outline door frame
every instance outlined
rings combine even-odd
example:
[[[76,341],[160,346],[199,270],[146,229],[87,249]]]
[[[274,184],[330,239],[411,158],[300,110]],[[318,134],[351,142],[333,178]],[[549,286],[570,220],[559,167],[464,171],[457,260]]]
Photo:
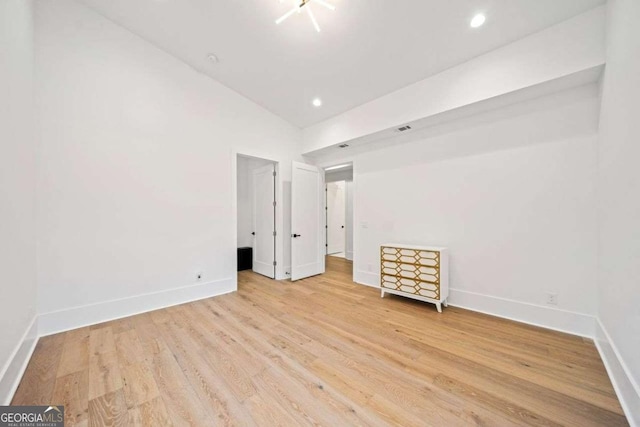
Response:
[[[239,156],[254,158],[272,162],[276,171],[275,188],[276,207],[275,210],[275,225],[276,229],[275,250],[276,271],[275,280],[281,280],[286,278],[285,270],[284,249],[284,216],[283,209],[284,205],[283,200],[283,183],[281,174],[280,161],[274,159],[264,155],[260,152],[253,152],[249,150],[241,150],[231,149],[231,200],[232,222],[233,253],[232,257],[233,275],[234,284],[237,291],[237,245],[238,237],[237,233],[238,221],[238,212],[237,199],[238,195],[237,180],[237,160]]]
[[[345,164],[350,164],[352,169],[352,183],[353,181],[352,190],[353,194],[352,195],[352,240],[353,275],[351,279],[355,280],[359,266],[360,267],[357,261],[356,256],[359,251],[357,243],[358,241],[359,231],[362,225],[355,222],[358,217],[357,212],[357,201],[356,197],[357,191],[357,161],[352,157],[344,157],[337,160],[322,161],[316,164],[325,171],[325,186],[326,184],[326,169],[335,166]],[[325,199],[325,208],[326,206],[326,197]]]

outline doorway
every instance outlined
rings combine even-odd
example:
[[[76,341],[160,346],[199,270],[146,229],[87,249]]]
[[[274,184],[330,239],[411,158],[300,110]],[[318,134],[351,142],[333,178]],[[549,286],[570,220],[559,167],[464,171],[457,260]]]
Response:
[[[346,220],[346,181],[326,182],[326,227],[326,254],[332,256],[346,258],[346,230],[345,226]]]
[[[348,260],[353,260],[353,198],[354,194],[353,177],[353,164],[345,164],[336,166],[325,168],[326,196],[325,241],[326,255],[330,257],[341,258]]]
[[[276,163],[270,160],[237,154],[236,171],[237,177],[237,236],[238,258],[238,271],[250,269],[257,273],[275,280],[276,273]]]

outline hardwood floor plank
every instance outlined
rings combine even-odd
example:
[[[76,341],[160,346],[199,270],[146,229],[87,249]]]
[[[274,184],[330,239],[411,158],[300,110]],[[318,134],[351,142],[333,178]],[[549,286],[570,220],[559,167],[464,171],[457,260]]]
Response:
[[[148,427],[171,427],[173,425],[163,401],[159,396],[129,410],[129,425],[133,426]]]
[[[50,400],[50,404],[57,405],[63,405],[65,408],[65,425],[71,426],[82,425],[86,425],[89,419],[88,408],[89,380],[89,374],[88,369],[58,377],[56,380],[53,392]]]
[[[309,393],[296,382],[289,378],[280,376],[275,374],[270,370],[265,370],[253,378],[255,384],[261,395],[268,395],[296,421],[296,425],[324,425],[328,426],[335,425],[345,425],[344,421],[338,414],[325,411],[321,402],[315,401]]]
[[[481,399],[484,407],[493,412],[502,416],[515,425],[548,426],[558,426],[562,425],[542,415],[540,415],[520,406],[516,403],[510,402],[477,388],[472,385],[472,381],[462,382],[449,377],[443,374],[438,374],[434,381],[435,385],[459,397],[464,400],[474,401]]]
[[[89,401],[89,426],[93,427],[114,426],[129,426],[129,417],[122,389],[99,396]]]
[[[224,379],[216,371],[212,370],[210,365],[201,351],[195,350],[193,346],[194,342],[185,334],[180,332],[180,328],[175,325],[172,329],[163,331],[167,344],[175,355],[176,359],[200,400],[209,410],[212,414],[216,424],[227,426],[239,425],[252,426],[256,424],[251,417],[242,407],[239,401],[234,397],[231,389]]]
[[[166,345],[161,340],[156,340],[156,348],[160,350],[150,358],[150,367],[159,390],[173,424],[178,426],[183,425],[199,425],[212,418],[211,414],[207,410],[202,404],[184,375],[173,354]]]
[[[11,403],[13,405],[50,405],[53,392],[58,370],[58,366],[62,355],[65,338],[65,334],[58,334],[44,337],[39,340],[35,350]]]
[[[90,333],[89,348],[91,355],[95,355],[101,353],[112,352],[116,350],[112,327],[109,326],[96,329],[92,329]]]
[[[256,394],[247,399],[243,404],[252,415],[252,417],[259,426],[268,426],[281,427],[296,426],[300,424],[297,421],[268,394]]]
[[[89,368],[89,398],[90,400],[115,391],[122,388],[122,380],[117,355],[115,351],[99,353],[90,355]]]
[[[101,328],[110,327],[113,334],[117,334],[131,330],[133,327],[132,321],[132,317],[117,319],[90,326],[90,330],[103,329]]]
[[[115,341],[118,358],[121,365],[128,365],[135,364],[144,360],[145,354],[135,329],[132,329],[127,331],[116,334],[114,338]]]
[[[140,406],[160,396],[156,382],[152,373],[145,361],[129,364],[124,364],[120,365],[121,382],[127,407],[131,409],[135,407]]]
[[[68,331],[64,333],[65,343],[69,343],[71,341],[82,340],[89,337],[91,328],[87,326],[88,327],[84,327]]]
[[[76,372],[88,370],[89,366],[89,337],[85,336],[84,338],[65,340],[61,358],[57,372],[58,377],[64,376]]]
[[[241,402],[257,393],[256,387],[248,373],[243,368],[235,364],[233,356],[226,352],[220,347],[216,348],[208,348],[204,350],[202,354],[205,359],[213,370],[218,374],[218,377],[224,379],[236,399]]]

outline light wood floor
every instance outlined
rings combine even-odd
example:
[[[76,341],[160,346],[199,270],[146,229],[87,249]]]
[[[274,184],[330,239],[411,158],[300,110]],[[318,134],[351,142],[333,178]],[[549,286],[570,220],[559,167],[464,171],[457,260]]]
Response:
[[[607,426],[628,425],[592,341],[450,307],[439,315],[433,305],[391,296],[381,299],[378,290],[351,283],[351,263],[341,258],[327,257],[328,274],[293,283],[278,283],[244,271],[239,276],[239,292],[41,338],[12,404],[64,404],[68,425],[280,425],[291,426],[315,424],[333,426],[365,425],[440,426],[471,425],[540,425]]]

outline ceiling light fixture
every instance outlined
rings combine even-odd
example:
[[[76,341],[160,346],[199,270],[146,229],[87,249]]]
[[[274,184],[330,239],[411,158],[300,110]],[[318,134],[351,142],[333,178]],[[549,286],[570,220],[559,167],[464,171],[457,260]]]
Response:
[[[302,10],[302,8],[305,8],[310,19],[313,25],[317,32],[320,32],[321,30],[311,8],[309,4],[313,1],[313,2],[326,8],[330,10],[335,10],[335,6],[325,1],[326,0],[294,0],[294,7],[289,11],[275,21],[276,25],[281,23],[296,12],[300,13]],[[299,5],[298,1],[300,1]]]
[[[312,104],[313,106],[318,107],[322,106],[322,100],[318,98],[314,98],[316,99],[313,99]]]
[[[486,19],[485,15],[483,14],[478,14],[474,16],[470,22],[470,26],[473,28],[477,28],[481,26],[485,23]]]

